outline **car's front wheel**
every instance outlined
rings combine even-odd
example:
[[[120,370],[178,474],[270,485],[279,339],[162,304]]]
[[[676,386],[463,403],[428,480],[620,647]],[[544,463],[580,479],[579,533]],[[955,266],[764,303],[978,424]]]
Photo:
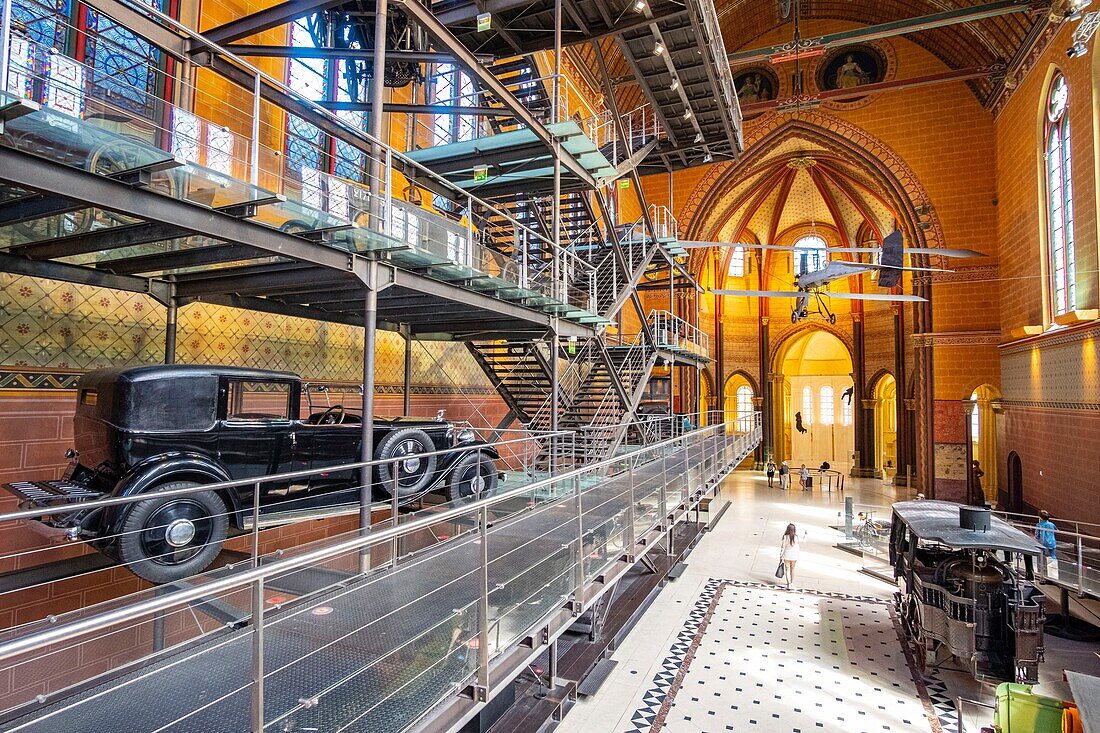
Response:
[[[118,546],[119,559],[135,574],[154,583],[168,583],[200,573],[210,565],[218,554],[227,535],[229,522],[225,503],[215,492],[204,491],[182,496],[156,498],[158,492],[197,486],[196,482],[178,481],[159,485],[148,500],[136,503],[129,511],[121,524]]]
[[[497,467],[491,458],[479,451],[468,453],[456,462],[447,481],[447,498],[449,502],[471,503],[494,493],[497,487],[498,477]]]

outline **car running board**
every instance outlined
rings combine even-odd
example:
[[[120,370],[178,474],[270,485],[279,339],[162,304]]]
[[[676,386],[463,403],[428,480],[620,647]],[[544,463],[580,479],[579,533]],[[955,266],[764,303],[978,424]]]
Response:
[[[352,515],[358,514],[361,506],[357,503],[339,505],[328,507],[314,507],[295,510],[265,512],[261,511],[259,518],[259,525],[261,529],[268,527],[296,522]],[[253,518],[246,508],[246,514],[242,523],[242,529],[251,530],[253,525]]]

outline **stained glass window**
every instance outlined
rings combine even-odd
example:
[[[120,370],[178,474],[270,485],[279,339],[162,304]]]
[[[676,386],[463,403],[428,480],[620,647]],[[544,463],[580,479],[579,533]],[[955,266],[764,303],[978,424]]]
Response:
[[[821,269],[827,261],[827,243],[823,238],[817,235],[811,234],[801,238],[795,243],[794,260],[794,274],[799,275]]]
[[[34,43],[47,49],[52,48],[62,52],[66,49],[70,28],[68,24],[71,14],[70,0],[57,0],[53,2],[37,0],[13,0],[12,6],[13,28],[15,35],[22,35]]]
[[[1053,315],[1060,315],[1076,309],[1075,277],[1075,250],[1070,130],[1067,111],[1069,91],[1064,75],[1057,74],[1051,84],[1046,104],[1046,135],[1045,146],[1048,222],[1048,251],[1051,303]]]
[[[162,81],[162,54],[154,46],[88,5],[86,12],[86,28],[88,32],[84,37],[83,60],[92,70],[88,93],[115,106],[149,119],[156,118]],[[150,7],[161,10],[161,0],[142,0]]]
[[[294,172],[306,169],[321,170],[324,148],[324,137],[320,128],[294,115],[288,115],[287,159],[289,168]],[[326,84],[326,65],[323,59],[294,59],[289,62],[288,85],[309,100],[320,100],[325,98]],[[292,25],[290,45],[300,47],[315,47],[316,43],[309,24],[315,22],[313,17],[296,20]]]

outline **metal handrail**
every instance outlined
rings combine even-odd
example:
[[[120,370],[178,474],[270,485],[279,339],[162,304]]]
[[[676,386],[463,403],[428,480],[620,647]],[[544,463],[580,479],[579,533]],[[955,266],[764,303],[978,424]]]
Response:
[[[43,631],[31,633],[24,637],[0,643],[0,660],[8,659],[144,616],[148,616],[190,602],[236,590],[268,578],[399,538],[449,520],[481,512],[495,505],[549,486],[569,482],[595,470],[610,468],[633,455],[670,445],[687,437],[705,436],[712,433],[724,435],[724,424],[696,430],[684,436],[678,436],[624,455],[610,458],[481,500],[428,515],[403,524],[364,534],[327,546],[253,567],[239,573],[108,610],[94,616],[57,624]]]
[[[156,492],[156,498],[173,498],[198,493],[302,478],[340,471],[366,468],[380,465],[400,463],[405,458],[373,459],[375,460],[270,475],[181,488]],[[134,495],[84,501],[45,508],[26,509],[0,514],[0,522],[29,519],[45,516],[110,506],[124,505],[149,500],[148,492]],[[552,438],[572,436],[575,432],[566,430],[552,431],[524,431],[531,433],[530,437],[517,438],[485,444],[479,448],[492,447]],[[455,451],[455,447],[416,454],[417,458],[451,454]],[[479,447],[471,447],[474,452]]]

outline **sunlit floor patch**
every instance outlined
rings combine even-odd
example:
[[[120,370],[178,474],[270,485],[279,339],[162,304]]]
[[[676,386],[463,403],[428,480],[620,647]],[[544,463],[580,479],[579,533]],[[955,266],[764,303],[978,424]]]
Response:
[[[813,591],[786,591],[770,585],[724,580],[708,581],[632,719],[628,731],[710,732],[759,730],[803,732],[820,731],[852,732],[941,730],[925,691],[915,683],[898,638],[888,604],[882,598]]]

